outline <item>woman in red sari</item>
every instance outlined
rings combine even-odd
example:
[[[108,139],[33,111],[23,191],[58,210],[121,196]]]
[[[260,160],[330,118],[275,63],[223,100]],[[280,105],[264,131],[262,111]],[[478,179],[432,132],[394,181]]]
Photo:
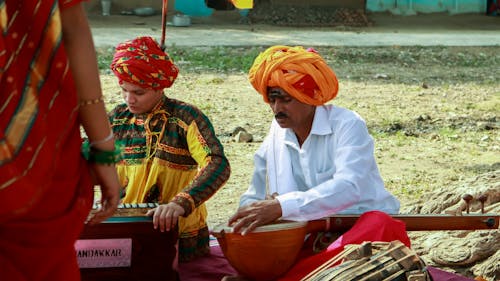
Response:
[[[119,185],[113,159],[104,159],[100,156],[114,155],[115,147],[102,98],[94,46],[86,17],[79,0],[0,0],[0,234],[0,279],[12,281],[31,280],[81,280],[73,246],[88,218],[90,223],[97,223],[112,215],[117,206]],[[93,180],[102,188],[102,208],[93,217],[87,218],[93,201]],[[80,134],[81,124],[89,138],[91,159],[87,162],[81,155],[82,140]]]

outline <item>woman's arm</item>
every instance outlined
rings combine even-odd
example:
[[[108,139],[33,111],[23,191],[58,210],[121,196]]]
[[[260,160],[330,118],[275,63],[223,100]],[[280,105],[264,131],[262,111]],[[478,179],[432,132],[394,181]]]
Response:
[[[84,11],[80,3],[69,7],[61,10],[61,16],[63,35],[63,39],[74,79],[80,104],[79,114],[81,123],[86,133],[93,148],[104,151],[112,151],[116,148],[104,105],[100,83],[96,55],[89,25]],[[102,192],[101,209],[90,219],[89,223],[96,223],[100,222],[113,214],[116,210],[119,199],[119,183],[116,169],[114,165],[92,163],[91,166],[95,176],[96,184],[99,184]]]

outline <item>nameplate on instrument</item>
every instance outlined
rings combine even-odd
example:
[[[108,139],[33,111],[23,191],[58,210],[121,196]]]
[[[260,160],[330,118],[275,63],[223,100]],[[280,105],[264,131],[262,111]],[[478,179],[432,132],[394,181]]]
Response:
[[[121,267],[131,267],[132,245],[132,239],[128,238],[120,238],[118,239],[85,239],[77,240],[75,244],[75,248],[79,266],[81,268],[98,268]]]

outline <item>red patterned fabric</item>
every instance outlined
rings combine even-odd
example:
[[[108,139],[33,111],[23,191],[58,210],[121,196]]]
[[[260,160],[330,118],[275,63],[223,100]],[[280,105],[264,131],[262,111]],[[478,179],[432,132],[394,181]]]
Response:
[[[123,81],[137,85],[143,88],[155,89],[155,90],[167,88],[171,86],[177,77],[178,73],[178,69],[174,64],[167,53],[162,50],[157,42],[152,37],[144,36],[120,44],[116,47],[116,51],[111,65],[111,69],[119,79],[121,84]]]
[[[2,280],[16,281],[25,280],[79,280],[79,271],[73,246],[80,233],[92,203],[92,185],[86,163],[80,156],[81,141],[76,92],[62,40],[60,6],[65,8],[78,4],[80,0],[6,0],[0,2],[0,47],[0,86],[2,90],[0,96],[0,273]]]

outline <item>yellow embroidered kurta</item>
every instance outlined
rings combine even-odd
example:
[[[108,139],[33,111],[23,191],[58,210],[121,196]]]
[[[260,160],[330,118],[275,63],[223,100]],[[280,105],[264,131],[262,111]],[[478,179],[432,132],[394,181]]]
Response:
[[[125,104],[117,106],[110,114],[110,119],[117,142],[124,146],[124,160],[116,166],[124,189],[123,203],[143,203],[147,202],[160,203],[176,202],[184,208],[186,216],[179,219],[179,261],[188,261],[195,257],[209,253],[209,234],[206,222],[207,212],[204,202],[212,196],[227,180],[230,174],[230,167],[222,146],[215,133],[209,119],[196,107],[180,101],[164,97],[161,103],[154,108],[151,113],[136,115],[128,111]]]

